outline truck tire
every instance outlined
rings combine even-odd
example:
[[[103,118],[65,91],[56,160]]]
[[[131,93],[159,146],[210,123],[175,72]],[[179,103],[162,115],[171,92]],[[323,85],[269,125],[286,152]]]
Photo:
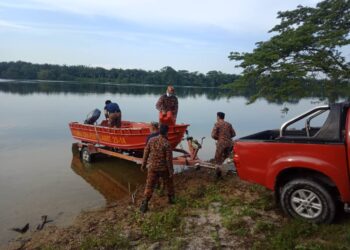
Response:
[[[302,219],[314,223],[331,223],[335,217],[336,211],[336,207],[335,202],[330,193],[326,188],[313,180],[300,178],[301,179],[295,179],[287,183],[282,187],[282,191],[280,196],[280,200],[281,206],[285,213],[292,217]]]
[[[80,153],[81,158],[83,162],[91,163],[92,159],[92,155],[89,151],[87,147],[83,147]]]

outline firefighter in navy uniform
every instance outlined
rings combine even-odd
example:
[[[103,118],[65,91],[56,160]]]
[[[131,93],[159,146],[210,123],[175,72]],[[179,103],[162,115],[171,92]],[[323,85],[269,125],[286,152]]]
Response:
[[[174,194],[175,196],[173,181],[173,174],[172,149],[170,144],[167,138],[168,129],[168,125],[161,125],[159,131],[160,135],[156,137],[150,139],[144,151],[143,160],[141,168],[143,172],[148,164],[148,169],[146,185],[144,193],[145,198],[141,204],[140,211],[144,213],[148,211],[148,203],[152,196],[155,186],[158,182],[161,177],[167,189],[169,202],[170,204],[174,204]]]
[[[226,115],[222,112],[218,112],[217,115],[217,121],[214,126],[211,135],[214,140],[217,140],[216,146],[215,161],[217,165],[221,165],[224,161],[230,154],[232,150],[233,145],[232,138],[236,135],[235,131],[232,126],[229,122],[224,121]]]

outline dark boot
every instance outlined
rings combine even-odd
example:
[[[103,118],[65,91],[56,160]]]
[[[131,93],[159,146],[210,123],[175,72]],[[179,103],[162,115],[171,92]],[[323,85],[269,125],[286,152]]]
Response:
[[[171,204],[175,204],[175,198],[173,194],[172,196],[168,196],[168,203]]]
[[[147,199],[143,200],[143,201],[140,207],[140,211],[143,213],[146,213],[148,210],[148,200]]]
[[[215,172],[216,174],[216,178],[219,179],[223,179],[222,175],[222,171],[220,167],[216,167]]]

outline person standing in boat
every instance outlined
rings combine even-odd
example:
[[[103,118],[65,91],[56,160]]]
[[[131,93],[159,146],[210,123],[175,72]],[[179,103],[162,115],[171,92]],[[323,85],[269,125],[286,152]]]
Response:
[[[121,111],[118,104],[116,103],[111,102],[110,100],[106,100],[105,103],[104,112],[105,116],[108,120],[108,126],[111,127],[115,127],[120,128],[121,126],[121,117],[122,119]]]
[[[221,112],[217,112],[217,121],[214,126],[211,135],[214,140],[217,140],[216,147],[215,160],[216,164],[221,165],[224,161],[230,154],[232,150],[233,145],[232,138],[236,135],[235,131],[230,123],[225,121],[225,113]]]
[[[172,149],[170,144],[167,138],[168,130],[168,126],[163,124],[164,125],[160,125],[159,136],[151,138],[144,151],[143,159],[141,167],[141,171],[145,171],[147,164],[148,166],[148,170],[145,190],[144,195],[145,198],[141,204],[140,211],[144,213],[148,211],[148,203],[152,196],[155,186],[158,182],[160,177],[162,179],[166,187],[167,187],[169,203],[172,204],[174,203],[174,196],[175,194],[173,180],[173,174],[174,172],[172,158]]]
[[[166,94],[162,95],[159,99],[156,104],[156,108],[159,112],[159,120],[161,124],[171,125],[175,125],[178,111],[178,100],[176,96],[175,95],[175,91],[174,86],[170,85],[167,87],[167,91]]]

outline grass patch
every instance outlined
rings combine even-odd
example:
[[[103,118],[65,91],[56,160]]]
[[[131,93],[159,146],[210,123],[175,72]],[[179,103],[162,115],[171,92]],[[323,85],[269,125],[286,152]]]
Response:
[[[179,207],[174,206],[165,210],[166,211],[152,213],[149,217],[144,220],[141,225],[141,229],[144,235],[148,237],[149,239],[154,240],[164,239],[174,235],[174,233],[181,231],[182,225],[181,213]]]
[[[215,249],[221,249],[221,242],[218,231],[216,230],[211,232],[211,236],[215,243]]]
[[[214,185],[209,185],[205,190],[205,199],[209,204],[213,202],[219,202],[223,201],[223,197],[221,193],[219,188],[216,185],[212,184]]]
[[[185,249],[187,244],[185,240],[181,238],[176,238],[173,240],[169,241],[169,246],[165,248],[168,250],[174,250]]]
[[[222,207],[221,206],[220,212],[222,219],[223,226],[227,228],[232,234],[239,236],[246,236],[250,233],[250,229],[248,223],[244,217],[249,217],[253,219],[257,218],[259,215],[255,208],[248,204],[243,203],[239,198],[235,198],[233,199],[228,199]]]
[[[247,236],[249,233],[249,229],[246,221],[242,218],[227,218],[223,220],[223,224],[229,231],[235,235],[240,236]]]
[[[175,203],[177,204],[175,205],[183,209],[189,208],[193,208],[194,209],[203,207],[202,201],[199,199],[193,199],[192,199],[189,195],[185,196],[176,197]]]
[[[257,233],[262,233],[267,235],[270,234],[275,231],[276,227],[273,223],[266,221],[260,220],[256,222],[255,228]]]
[[[259,193],[266,192],[266,188],[263,186],[256,184],[251,184],[248,186],[248,190],[252,192],[257,192]]]
[[[321,225],[313,224],[302,221],[291,219],[286,223],[275,225],[266,221],[261,220],[256,223],[256,228],[255,232],[265,236],[265,240],[255,242],[252,248],[255,249],[279,249],[283,250],[286,249],[296,249],[307,250],[349,249],[350,239],[349,223],[326,225],[327,224]]]
[[[328,248],[321,243],[314,242],[310,242],[305,244],[300,244],[295,247],[296,250],[323,250],[330,249]]]
[[[263,210],[266,211],[270,210],[276,207],[276,204],[273,195],[269,192],[265,192],[261,194],[260,194],[259,198],[258,198],[253,201],[249,203],[249,205],[257,209]]]
[[[121,231],[118,227],[117,229],[113,228],[109,228],[102,236],[98,237],[91,236],[84,239],[80,245],[80,249],[84,250],[97,249],[129,249],[130,247],[128,239],[121,234]]]
[[[56,250],[63,249],[56,246],[46,245],[47,246],[42,246],[38,249],[43,250]]]
[[[271,236],[269,240],[268,239],[270,249],[294,249],[298,244],[301,238],[302,239],[308,239],[317,229],[317,225],[303,222],[297,220],[293,220],[284,227],[281,228]]]
[[[232,197],[234,198],[230,198],[225,201],[225,203],[227,206],[228,207],[234,207],[242,205],[242,201],[241,199],[237,197]]]
[[[241,208],[233,206],[235,207],[227,206],[228,205],[224,206],[220,209],[220,212],[222,216],[222,220],[223,226],[227,228],[229,231],[235,235],[240,236],[246,236],[249,232],[248,226],[246,221],[243,218],[244,214],[248,213],[249,210],[244,210],[244,213],[242,214],[240,209]]]
[[[192,189],[189,190],[187,194],[181,196],[176,198],[176,204],[182,208],[208,208],[211,203],[216,202],[220,202],[224,201],[224,199],[221,193],[219,188],[214,184],[211,184],[206,186],[202,185],[196,188]]]
[[[240,212],[239,215],[242,216],[248,216],[252,218],[254,218],[258,216],[258,214],[255,209],[247,205],[246,205],[242,207]]]

